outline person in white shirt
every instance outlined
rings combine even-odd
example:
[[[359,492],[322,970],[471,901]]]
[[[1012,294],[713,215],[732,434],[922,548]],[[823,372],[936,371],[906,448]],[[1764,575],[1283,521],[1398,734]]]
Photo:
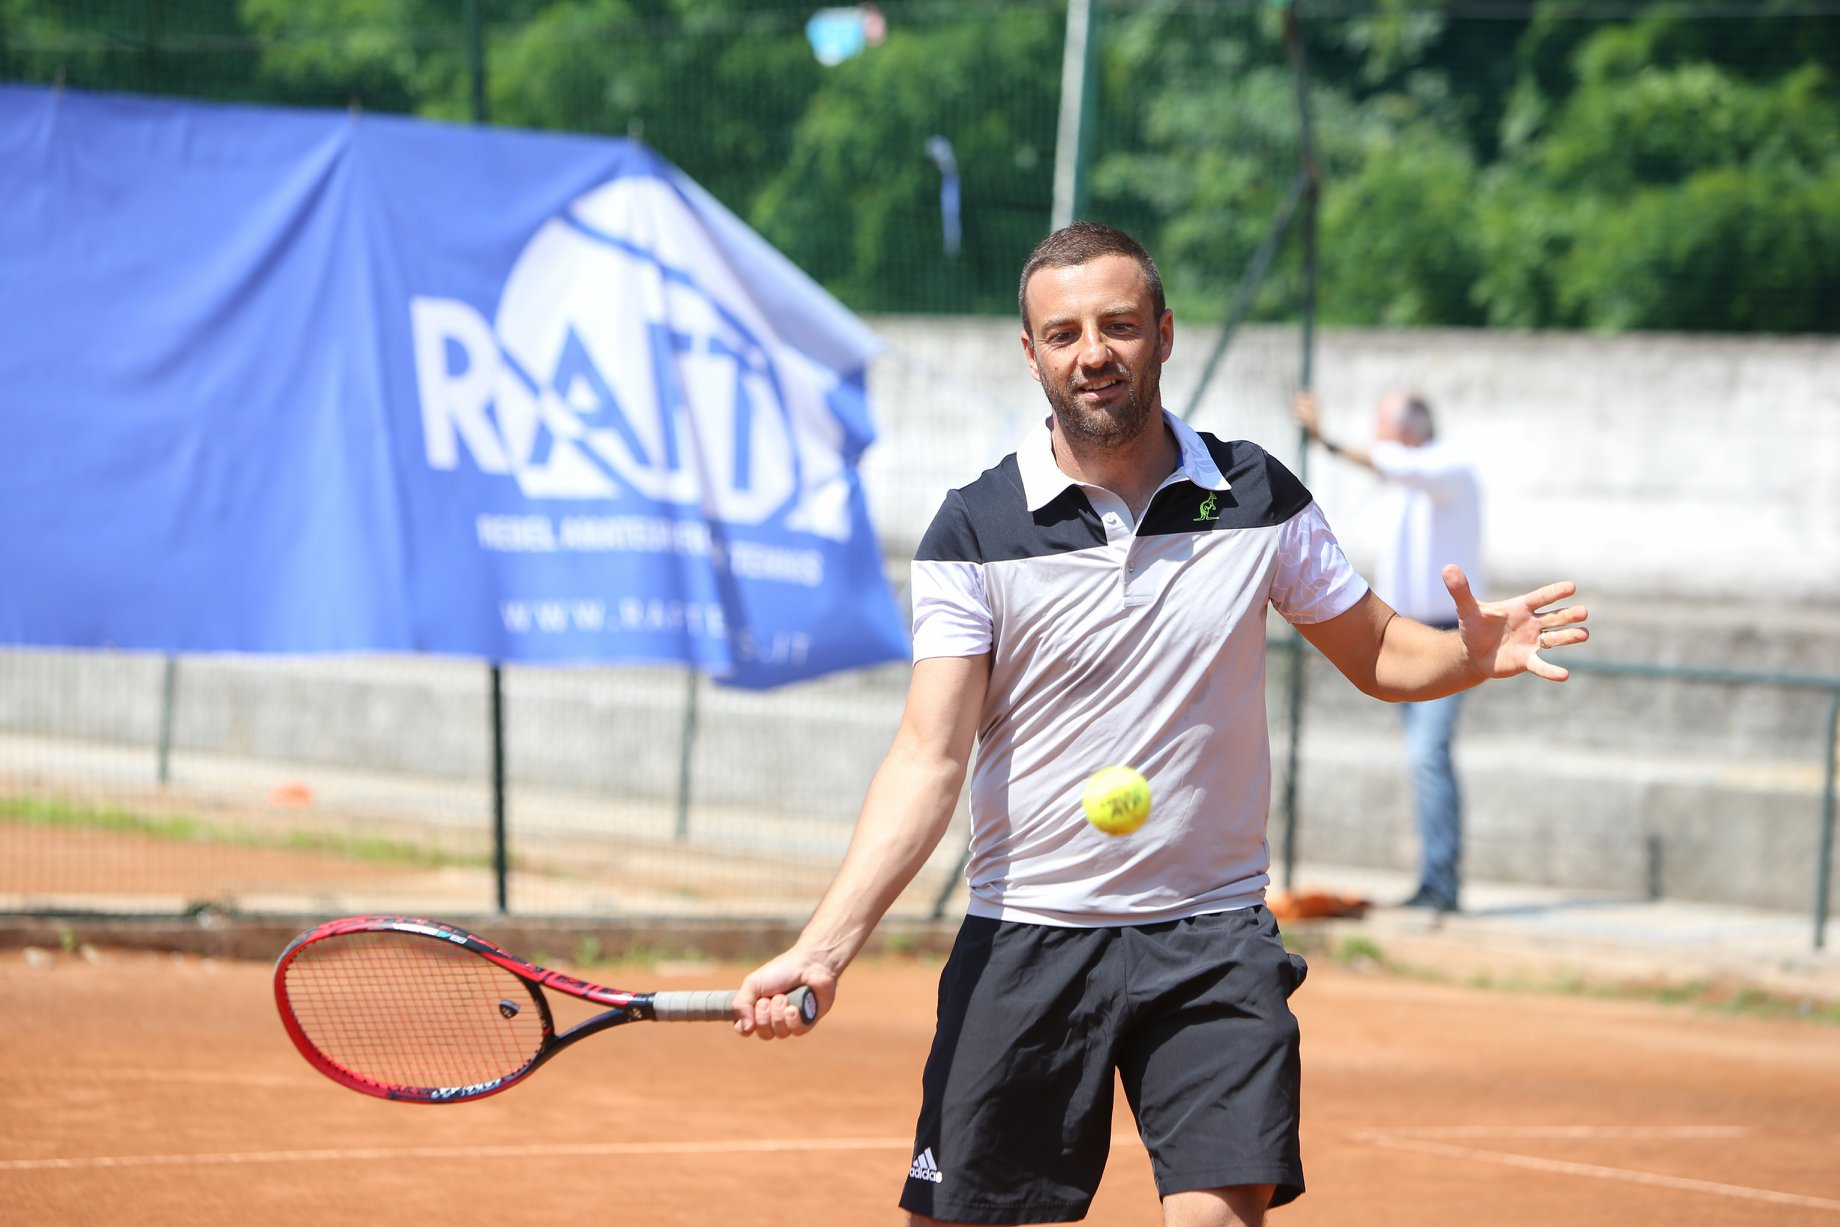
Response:
[[[1376,407],[1374,441],[1366,448],[1332,442],[1321,431],[1319,404],[1307,390],[1295,399],[1295,416],[1310,438],[1338,457],[1373,471],[1392,491],[1391,523],[1375,565],[1375,592],[1399,613],[1432,626],[1449,629],[1457,626],[1457,609],[1441,578],[1445,565],[1460,565],[1478,595],[1483,591],[1480,550],[1482,498],[1475,466],[1458,450],[1438,438],[1430,402],[1415,393],[1395,389],[1381,397]],[[1448,913],[1459,907],[1463,837],[1462,795],[1451,752],[1463,692],[1436,699],[1399,705],[1406,738],[1421,854],[1418,888],[1402,905]]]
[[[1155,263],[1133,238],[1108,226],[1079,221],[1045,238],[1025,264],[1019,286],[1023,354],[1049,408],[1016,451],[946,498],[915,556],[914,667],[901,724],[869,787],[844,863],[793,946],[746,976],[734,1000],[737,1033],[772,1040],[812,1029],[785,994],[807,984],[827,1014],[846,968],[946,832],[973,753],[968,913],[941,978],[935,1042],[925,1068],[915,1142],[900,1201],[912,1224],[1065,1222],[1085,1216],[1110,1150],[1113,1087],[1122,1083],[1153,1166],[1165,1227],[1253,1227],[1304,1190],[1299,1142],[1300,1046],[1289,998],[1306,974],[1266,907],[1270,765],[1264,704],[1266,613],[1274,608],[1363,691],[1387,702],[1428,699],[1522,672],[1561,682],[1568,673],[1540,653],[1587,640],[1583,608],[1548,608],[1575,591],[1564,581],[1500,602],[1478,603],[1457,567],[1445,575],[1462,626],[1446,633],[1396,614],[1352,568],[1303,484],[1258,445],[1198,433],[1162,407],[1159,375],[1175,339]],[[1098,768],[1124,762],[1142,771],[1155,799],[1149,822],[1129,835],[1105,835],[1081,815],[1082,784]],[[763,1118],[756,1127],[777,1137],[785,1123]]]

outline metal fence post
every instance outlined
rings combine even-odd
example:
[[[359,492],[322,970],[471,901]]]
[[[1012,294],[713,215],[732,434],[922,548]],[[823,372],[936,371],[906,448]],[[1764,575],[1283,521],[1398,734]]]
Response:
[[[157,748],[157,782],[163,786],[170,782],[171,774],[170,764],[176,715],[177,656],[167,655],[164,659],[162,677],[162,691]]]
[[[1827,729],[1825,765],[1814,912],[1814,949],[1819,950],[1824,947],[1826,921],[1829,912],[1835,832],[1837,779],[1840,775],[1840,686],[1836,686],[1831,694]]]
[[[497,912],[501,915],[508,914],[509,857],[506,812],[506,758],[502,668],[496,661],[489,666],[490,696],[490,727],[492,778],[493,848]]]
[[[481,0],[465,0],[464,9],[467,37],[467,53],[471,115],[473,123],[482,125],[487,122],[487,111],[483,38],[481,14]]]
[[[1303,47],[1297,1],[1293,0],[1286,11],[1285,40],[1293,77],[1299,123],[1299,184],[1303,187],[1301,236],[1303,267],[1301,318],[1300,388],[1312,387],[1317,295],[1320,172],[1314,141],[1307,58]],[[1306,677],[1304,643],[1293,633],[1289,675],[1287,763],[1284,788],[1283,887],[1294,890],[1299,816],[1298,788]],[[1307,483],[1309,450],[1307,432],[1298,427],[1298,480]]]
[[[687,842],[690,832],[690,816],[695,744],[698,726],[700,683],[700,674],[694,667],[686,671],[688,679],[683,722],[681,728],[677,802],[674,836],[677,842]]]
[[[1098,15],[1093,0],[1069,0],[1063,54],[1062,81],[1051,206],[1051,229],[1059,229],[1082,217],[1086,206],[1086,163],[1093,118],[1098,40],[1095,27]]]

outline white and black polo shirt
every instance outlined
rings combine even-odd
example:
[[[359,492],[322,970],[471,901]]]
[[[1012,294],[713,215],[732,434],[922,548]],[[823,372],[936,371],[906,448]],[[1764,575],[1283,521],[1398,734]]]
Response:
[[[1157,490],[1139,523],[1110,491],[1070,480],[1055,464],[1047,428],[970,484],[951,492],[921,542],[913,570],[915,658],[992,654],[971,789],[970,913],[1067,927],[1152,923],[1257,904],[1268,882],[1270,763],[1265,697],[1266,609],[1302,625],[1327,620],[1351,608],[1367,591],[1306,489],[1284,466],[1252,442],[1222,442],[1164,414],[1182,450],[1179,467]],[[1133,835],[1108,837],[1084,821],[1080,793],[1093,771],[1120,762],[1146,775],[1154,798],[1150,820]]]

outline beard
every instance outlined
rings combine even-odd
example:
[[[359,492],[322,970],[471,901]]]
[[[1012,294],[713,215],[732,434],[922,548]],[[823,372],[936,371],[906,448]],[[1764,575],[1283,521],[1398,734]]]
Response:
[[[1146,370],[1135,374],[1122,365],[1114,364],[1093,375],[1092,379],[1122,377],[1126,385],[1125,394],[1109,405],[1094,406],[1081,402],[1078,393],[1088,380],[1071,373],[1065,382],[1044,386],[1046,395],[1061,430],[1072,441],[1082,445],[1106,449],[1127,445],[1143,435],[1157,416],[1161,361],[1152,356]]]

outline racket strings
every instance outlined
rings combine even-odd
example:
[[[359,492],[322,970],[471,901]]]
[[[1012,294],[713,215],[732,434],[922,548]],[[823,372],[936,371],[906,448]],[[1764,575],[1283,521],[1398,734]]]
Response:
[[[538,1054],[546,1034],[546,1015],[530,986],[500,966],[441,939],[394,932],[370,932],[322,940],[301,950],[289,967],[285,983],[289,1005],[306,1037],[328,1061],[359,1077],[397,1086],[438,1089],[486,1084],[520,1071]]]

